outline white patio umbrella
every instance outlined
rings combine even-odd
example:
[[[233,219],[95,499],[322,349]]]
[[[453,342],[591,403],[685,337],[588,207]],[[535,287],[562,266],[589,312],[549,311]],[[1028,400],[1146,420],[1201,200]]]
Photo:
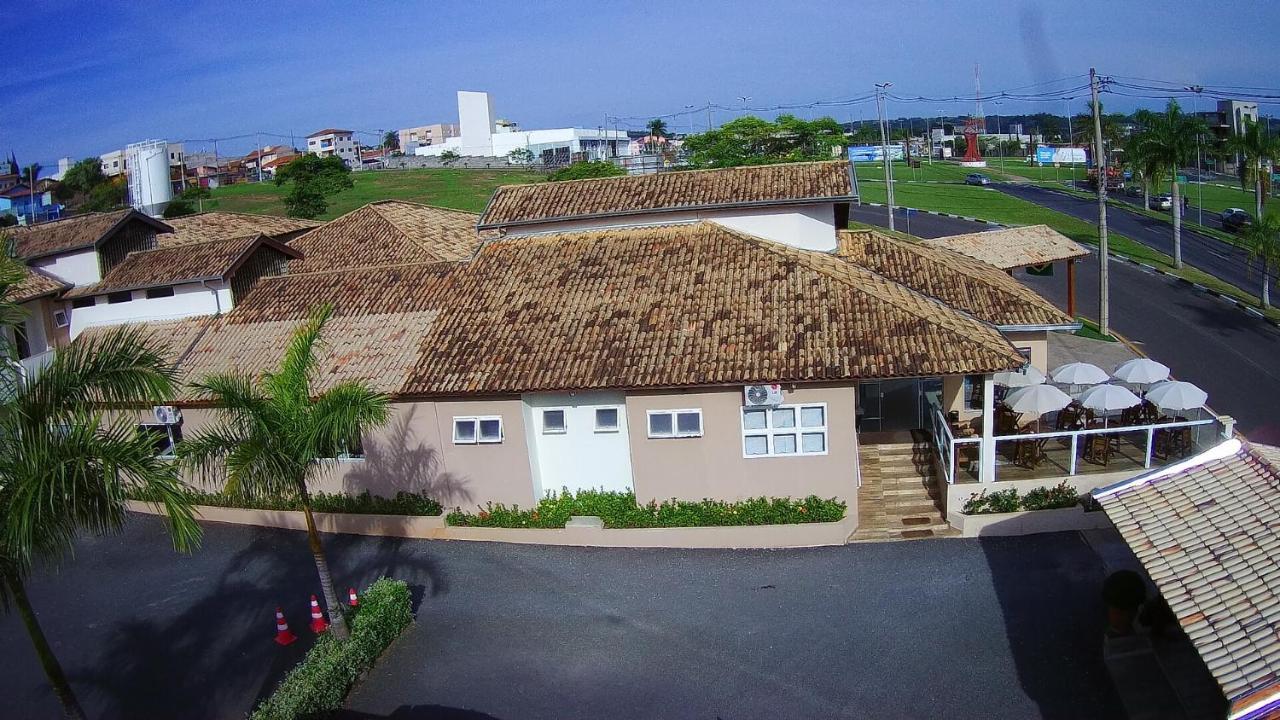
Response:
[[[1112,374],[1115,379],[1137,385],[1148,385],[1166,380],[1169,376],[1169,367],[1148,358],[1135,358],[1119,365]]]
[[[1038,425],[1040,416],[1046,413],[1062,409],[1071,403],[1072,398],[1061,390],[1051,385],[1041,384],[1015,389],[1005,397],[1005,404],[1015,412],[1023,414],[1031,413],[1036,416]]]
[[[1028,365],[1021,370],[995,373],[993,377],[994,383],[1010,388],[1018,388],[1043,384],[1046,379],[1043,373],[1033,366]]]
[[[1115,385],[1097,385],[1084,390],[1077,399],[1083,407],[1093,410],[1099,413],[1107,413],[1126,409],[1141,404],[1142,399],[1126,388]],[[1106,420],[1104,416],[1104,425]]]
[[[1207,393],[1190,382],[1171,380],[1157,384],[1148,391],[1146,395],[1147,399],[1161,409],[1178,411],[1201,408],[1207,400]]]
[[[1073,386],[1088,385],[1096,385],[1108,382],[1109,376],[1105,371],[1093,364],[1084,362],[1072,362],[1053,369],[1050,373],[1050,377],[1054,383]]]

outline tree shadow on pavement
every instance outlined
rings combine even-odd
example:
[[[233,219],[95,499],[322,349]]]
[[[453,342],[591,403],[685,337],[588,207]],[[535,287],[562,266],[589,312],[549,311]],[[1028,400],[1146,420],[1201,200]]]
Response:
[[[1011,537],[983,537],[979,540],[990,570],[1019,682],[1028,697],[1038,705],[1038,717],[1048,720],[1073,720],[1081,718],[1121,720],[1125,715],[1102,659],[1102,638],[1105,627],[1105,611],[1100,592],[1105,568],[1078,533],[1063,532]]]
[[[73,685],[91,691],[90,716],[97,718],[181,717],[194,720],[242,716],[271,691],[311,645],[314,636],[308,628],[310,594],[322,597],[304,533],[252,527],[250,541],[228,557],[220,576],[205,578],[207,591],[174,614],[162,602],[142,607],[138,615],[119,623],[95,661],[83,667],[68,668]],[[345,598],[346,587],[364,588],[381,575],[409,581],[419,599],[447,591],[447,583],[422,548],[405,548],[405,539],[326,535],[326,548],[339,593]],[[282,606],[288,625],[300,640],[284,648],[274,643],[276,606]],[[205,526],[209,535],[227,526]]]
[[[398,708],[389,715],[380,715],[354,710],[341,710],[330,716],[330,720],[500,720],[494,716],[482,712],[436,705],[406,705]]]

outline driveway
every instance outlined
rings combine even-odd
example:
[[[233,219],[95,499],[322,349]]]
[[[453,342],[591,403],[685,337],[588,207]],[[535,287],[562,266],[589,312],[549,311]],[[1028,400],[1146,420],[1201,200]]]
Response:
[[[1122,716],[1101,660],[1101,562],[1076,533],[1015,538],[931,540],[784,551],[688,551],[589,549],[331,536],[329,546],[335,571],[344,587],[386,573],[409,580],[419,592],[418,618],[351,697],[347,718],[853,718],[874,717],[1109,718]],[[296,631],[305,636],[304,607],[315,577],[300,533],[208,523],[204,550],[188,558],[174,556],[156,518],[139,517],[119,536],[84,541],[60,574],[43,574],[30,585],[32,600],[92,718],[239,718],[297,657],[303,643],[282,650],[272,643],[272,609],[282,602]],[[10,653],[0,689],[11,717],[51,718],[57,711],[19,622],[0,617],[0,636]]]

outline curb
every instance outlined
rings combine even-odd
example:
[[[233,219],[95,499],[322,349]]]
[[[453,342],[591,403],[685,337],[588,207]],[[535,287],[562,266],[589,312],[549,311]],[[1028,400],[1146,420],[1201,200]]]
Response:
[[[1247,304],[1235,298],[1173,274],[1165,270],[1133,259],[1121,254],[1109,252],[1109,256],[1113,259],[1122,261],[1150,272],[1170,277],[1180,283],[1189,286],[1199,292],[1216,298],[1237,308],[1249,315],[1261,320],[1280,330],[1280,320],[1268,317],[1258,310]]]
[[[927,210],[905,206],[895,206],[895,210],[899,209],[911,211],[919,213],[964,220],[988,225],[994,227],[1005,227],[1000,223],[980,218],[965,216],[949,213]],[[866,202],[862,205],[876,207],[885,207],[885,203]]]

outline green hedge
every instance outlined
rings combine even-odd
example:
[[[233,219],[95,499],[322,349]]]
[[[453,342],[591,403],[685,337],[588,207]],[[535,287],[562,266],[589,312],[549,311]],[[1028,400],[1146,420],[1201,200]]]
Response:
[[[802,500],[763,497],[734,502],[711,500],[693,501],[671,500],[639,506],[633,493],[584,490],[577,493],[564,492],[545,498],[532,510],[490,504],[474,513],[462,512],[459,508],[447,515],[447,523],[454,526],[520,528],[562,528],[573,515],[601,517],[606,528],[634,528],[759,525],[828,522],[842,520],[847,504],[835,499],[822,499],[812,495]]]
[[[1080,502],[1080,497],[1075,489],[1064,481],[1056,486],[1035,488],[1020,497],[1016,487],[1003,490],[971,495],[962,508],[962,512],[967,515],[1015,512],[1019,510],[1038,510],[1057,509],[1071,507]]]
[[[345,697],[360,675],[371,667],[385,649],[412,620],[409,589],[403,581],[382,578],[371,585],[360,597],[360,605],[351,620],[351,635],[348,641],[340,642],[327,633],[320,637],[304,658],[281,682],[272,695],[264,700],[250,716],[251,720],[292,720],[320,717],[340,708]]]
[[[437,516],[442,514],[443,508],[439,502],[424,495],[400,491],[392,498],[372,495],[366,490],[358,495],[316,493],[311,495],[313,511],[340,513]],[[220,507],[286,511],[303,509],[297,497],[247,499],[239,496],[191,490],[189,494],[194,504]],[[132,500],[149,501],[148,497],[141,492],[130,495]]]

